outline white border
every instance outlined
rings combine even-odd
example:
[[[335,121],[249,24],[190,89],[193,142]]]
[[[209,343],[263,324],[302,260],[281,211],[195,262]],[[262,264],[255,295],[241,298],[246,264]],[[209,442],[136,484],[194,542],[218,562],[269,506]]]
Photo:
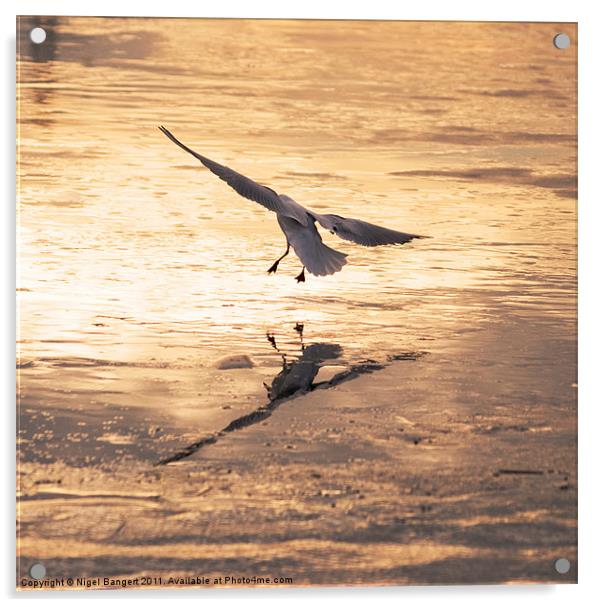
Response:
[[[323,603],[339,600],[353,603],[372,599],[384,604],[471,605],[490,604],[543,605],[594,604],[599,597],[596,586],[600,554],[600,484],[601,441],[598,435],[602,429],[599,350],[602,339],[600,324],[601,283],[602,279],[600,241],[602,199],[597,178],[602,160],[600,153],[602,97],[600,91],[602,23],[596,2],[587,0],[531,2],[518,0],[491,3],[463,0],[404,3],[391,0],[373,0],[354,3],[312,0],[290,2],[229,0],[193,3],[179,0],[134,2],[125,0],[54,1],[4,2],[1,7],[3,92],[0,99],[4,121],[1,169],[5,195],[2,200],[3,324],[2,372],[5,416],[4,454],[5,488],[2,504],[4,535],[1,575],[5,597],[27,603],[43,598],[40,594],[16,594],[14,590],[14,322],[14,250],[15,142],[14,60],[15,14],[216,17],[400,19],[427,20],[462,20],[579,22],[579,317],[580,331],[579,360],[579,540],[579,584],[568,586],[421,587],[376,589],[232,590],[205,592],[190,591],[53,593],[43,595],[47,598],[139,603],[143,601],[173,599],[206,603],[239,600],[252,603],[282,601],[297,603],[308,601]]]
[[[225,0],[195,3],[183,0],[133,2],[125,0],[114,0],[77,2],[73,0],[31,1],[14,2],[19,14],[87,15],[199,17],[291,18],[350,19],[456,20],[561,21],[576,21],[581,2],[563,2],[556,0],[541,2],[510,0],[498,3],[473,2],[458,0],[451,2],[425,0],[421,2],[405,3],[388,0],[352,1],[312,0],[281,2],[266,0],[255,0],[251,2],[242,0]]]

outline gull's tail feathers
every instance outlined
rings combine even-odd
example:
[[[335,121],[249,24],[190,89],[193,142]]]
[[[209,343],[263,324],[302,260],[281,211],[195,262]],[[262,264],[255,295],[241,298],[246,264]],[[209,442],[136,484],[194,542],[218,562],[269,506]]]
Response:
[[[293,219],[279,215],[277,219],[287,238],[288,242],[309,273],[318,276],[330,275],[340,271],[347,262],[347,255],[331,248],[323,243],[314,223],[310,221],[307,226],[303,226]]]
[[[307,258],[307,263],[304,262],[302,257],[295,249],[295,251],[310,273],[317,276],[324,276],[333,274],[340,271],[347,262],[347,255],[331,248],[323,243],[319,243],[312,253],[311,258]]]

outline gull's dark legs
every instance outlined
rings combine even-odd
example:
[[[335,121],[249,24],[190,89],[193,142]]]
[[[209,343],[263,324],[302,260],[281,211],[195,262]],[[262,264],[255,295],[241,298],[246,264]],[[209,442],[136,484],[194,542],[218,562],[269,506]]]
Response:
[[[303,268],[301,272],[298,276],[295,277],[298,283],[299,282],[305,282],[305,273],[304,275],[305,266],[303,266]]]
[[[281,260],[289,253],[290,247],[290,245],[287,241],[287,247],[285,252],[281,257],[277,259],[274,263],[268,270],[268,274],[275,273],[277,270],[278,265]]]

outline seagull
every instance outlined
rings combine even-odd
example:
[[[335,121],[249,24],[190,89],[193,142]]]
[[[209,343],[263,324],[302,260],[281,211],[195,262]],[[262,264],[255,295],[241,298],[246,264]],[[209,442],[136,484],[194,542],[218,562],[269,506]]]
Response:
[[[384,245],[404,244],[414,239],[427,237],[403,232],[372,224],[358,219],[348,218],[333,214],[321,214],[305,208],[287,195],[279,194],[271,188],[260,184],[226,166],[220,164],[194,151],[180,141],[166,127],[160,126],[159,130],[167,136],[171,141],[196,158],[208,169],[226,183],[240,195],[257,203],[276,213],[278,223],[286,238],[286,252],[276,260],[268,270],[268,274],[275,273],[279,264],[289,253],[291,246],[303,265],[301,272],[295,279],[299,282],[305,282],[305,269],[315,276],[326,276],[340,271],[347,262],[347,255],[325,245],[316,227],[316,223],[342,239],[368,247]]]

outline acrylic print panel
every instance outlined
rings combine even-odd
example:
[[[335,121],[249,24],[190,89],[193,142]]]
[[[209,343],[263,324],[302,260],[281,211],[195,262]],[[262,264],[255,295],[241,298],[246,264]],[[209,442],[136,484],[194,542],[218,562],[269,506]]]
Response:
[[[576,376],[576,25],[564,23],[391,22],[24,17],[18,20],[18,588],[93,588],[449,584],[577,581]],[[568,48],[553,45],[559,32],[569,36]],[[33,43],[30,31],[42,27],[45,40]]]

